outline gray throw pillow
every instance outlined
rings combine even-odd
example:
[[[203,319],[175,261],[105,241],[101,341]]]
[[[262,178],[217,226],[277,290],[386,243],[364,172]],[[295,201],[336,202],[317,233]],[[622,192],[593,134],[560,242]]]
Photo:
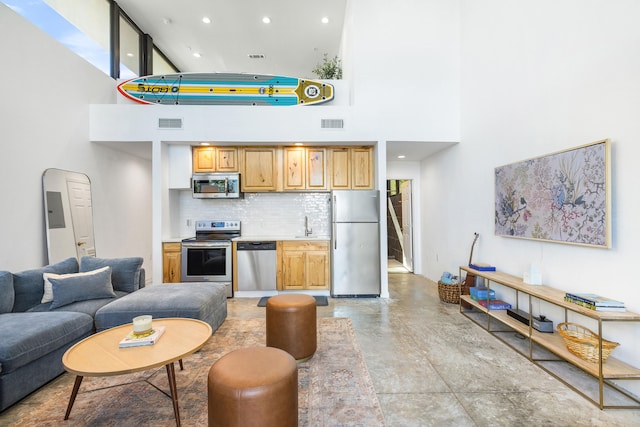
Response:
[[[130,293],[139,289],[139,283],[143,258],[139,257],[121,258],[114,258],[110,259],[85,256],[80,259],[80,272],[91,271],[106,266],[112,267],[112,282],[114,290],[126,292]]]
[[[94,299],[111,298],[116,297],[111,281],[111,267],[104,267],[91,274],[69,274],[62,277],[49,277],[48,279],[52,287],[53,300],[49,309],[53,309],[70,304],[74,302]]]

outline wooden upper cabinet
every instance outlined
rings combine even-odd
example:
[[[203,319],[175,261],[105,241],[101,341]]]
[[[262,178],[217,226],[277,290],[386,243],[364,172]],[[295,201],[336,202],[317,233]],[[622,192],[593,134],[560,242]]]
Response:
[[[350,152],[348,148],[329,148],[330,156],[330,173],[329,173],[331,189],[350,189],[351,187],[350,171],[351,167],[350,160]]]
[[[374,172],[373,151],[372,147],[356,147],[351,149],[351,177],[352,175],[351,186],[352,189],[374,189]]]
[[[193,173],[200,173],[223,172],[238,172],[238,164],[237,147],[222,147],[202,146],[202,147],[193,147]]]
[[[215,172],[215,147],[205,146],[207,147],[193,147],[193,173],[200,173]]]
[[[237,147],[218,147],[216,150],[216,170],[220,172],[238,172],[238,162]]]
[[[284,190],[295,190],[300,191],[304,190],[319,191],[327,190],[326,167],[326,148],[284,147]]]
[[[251,192],[278,191],[278,176],[277,172],[278,164],[277,148],[273,147],[244,147],[242,151],[241,176],[241,183],[242,191]]]
[[[310,190],[325,190],[329,187],[327,185],[326,156],[326,148],[314,148],[306,148],[306,187]]]
[[[330,154],[329,169],[330,189],[348,189],[361,190],[374,188],[374,174],[373,147],[333,147],[328,149]]]
[[[306,189],[306,166],[305,155],[306,151],[305,148],[297,147],[284,147],[284,166],[285,170],[284,179],[284,190],[302,190]]]

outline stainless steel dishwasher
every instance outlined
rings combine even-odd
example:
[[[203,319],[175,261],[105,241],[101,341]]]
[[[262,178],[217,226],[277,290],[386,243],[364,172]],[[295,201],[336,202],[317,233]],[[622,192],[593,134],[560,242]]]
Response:
[[[276,291],[276,241],[245,241],[237,243],[237,263],[238,291],[261,291],[263,290]]]

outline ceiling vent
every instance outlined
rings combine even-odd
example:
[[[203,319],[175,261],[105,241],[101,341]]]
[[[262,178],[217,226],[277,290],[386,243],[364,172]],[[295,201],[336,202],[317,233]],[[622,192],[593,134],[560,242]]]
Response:
[[[324,129],[343,129],[344,127],[344,120],[342,119],[321,119],[321,128]]]
[[[181,118],[159,118],[158,121],[158,127],[161,129],[182,129],[183,125],[183,122]]]
[[[248,54],[248,57],[251,59],[265,59],[265,55],[263,54]]]

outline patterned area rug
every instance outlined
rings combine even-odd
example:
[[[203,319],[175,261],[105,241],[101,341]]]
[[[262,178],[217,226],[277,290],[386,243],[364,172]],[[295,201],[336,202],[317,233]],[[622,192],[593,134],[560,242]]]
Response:
[[[0,416],[0,426],[5,419],[11,426],[175,426],[166,373],[166,368],[113,377],[85,377],[68,421],[63,420],[75,376],[66,373],[8,410]],[[299,426],[384,426],[384,419],[349,318],[318,318],[318,350],[309,361],[299,364]],[[254,346],[263,346],[265,342],[265,319],[226,319],[202,350],[184,360],[184,371],[180,370],[176,362],[176,378],[182,426],[207,426],[207,374],[211,365],[223,355],[235,349]]]

